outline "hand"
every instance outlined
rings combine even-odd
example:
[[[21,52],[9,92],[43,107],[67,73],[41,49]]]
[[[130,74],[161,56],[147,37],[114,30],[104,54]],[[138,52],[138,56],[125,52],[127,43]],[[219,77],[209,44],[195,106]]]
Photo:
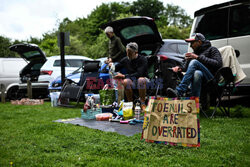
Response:
[[[186,53],[185,55],[185,59],[197,59],[198,57],[199,56],[193,53]]]
[[[174,67],[172,67],[172,70],[175,72],[180,72],[181,70],[182,69],[178,66]]]
[[[113,77],[115,79],[124,79],[125,77],[126,76],[120,73],[116,73],[118,74]]]
[[[107,58],[105,61],[106,64],[112,63],[112,58]]]
[[[109,65],[108,66],[110,67],[114,64],[112,62],[107,64]]]

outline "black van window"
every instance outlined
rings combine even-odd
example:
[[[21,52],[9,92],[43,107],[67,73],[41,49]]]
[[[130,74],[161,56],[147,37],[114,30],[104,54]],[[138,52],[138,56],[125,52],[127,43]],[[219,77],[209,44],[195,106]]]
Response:
[[[236,6],[231,8],[230,15],[230,32],[229,36],[231,37],[247,35],[250,35],[250,4],[246,4],[243,6]]]
[[[194,31],[194,32],[198,33],[202,33],[206,38],[206,39],[211,40],[219,39],[227,37],[227,23],[228,23],[227,19],[228,13],[228,9],[221,9],[219,10],[207,13],[198,17],[197,19],[198,21],[197,26]]]

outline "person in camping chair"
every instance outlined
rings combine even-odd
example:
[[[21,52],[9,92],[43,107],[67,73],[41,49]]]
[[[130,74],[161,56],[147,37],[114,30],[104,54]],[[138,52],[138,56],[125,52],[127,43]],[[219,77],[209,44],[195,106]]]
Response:
[[[186,42],[190,42],[191,48],[192,48],[194,52],[192,53],[186,53],[185,56],[185,60],[184,67],[181,67],[177,66],[172,68],[174,72],[182,71],[186,71],[186,73],[183,78],[181,82],[176,88],[176,89],[169,88],[167,89],[167,93],[169,97],[179,97],[183,95],[188,89],[189,85],[191,85],[191,96],[201,97],[200,96],[201,86],[202,82],[206,82],[213,78],[214,75],[218,69],[222,67],[222,59],[221,55],[219,51],[216,47],[211,46],[211,45],[210,41],[206,40],[202,33],[195,33],[194,36],[188,39],[185,39]]]
[[[141,103],[141,107],[143,111],[144,110],[146,106],[145,107],[146,89],[146,84],[148,80],[148,74],[147,63],[148,63],[146,58],[138,53],[138,47],[137,43],[133,42],[132,42],[128,44],[127,43],[126,50],[127,56],[122,59],[115,67],[116,75],[112,78],[117,79],[122,79],[122,83],[124,87],[125,91],[125,94],[129,102],[133,102],[133,89],[138,89]],[[122,68],[126,69],[127,74],[123,74],[118,72],[116,72],[121,70]],[[108,65],[112,66],[112,62]]]

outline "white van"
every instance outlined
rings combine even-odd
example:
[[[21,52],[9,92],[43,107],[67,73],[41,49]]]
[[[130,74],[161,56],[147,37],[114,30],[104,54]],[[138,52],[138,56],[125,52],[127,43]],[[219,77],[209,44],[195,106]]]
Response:
[[[231,1],[224,3],[218,4],[208,7],[199,10],[194,13],[194,20],[191,31],[190,36],[194,33],[202,33],[207,39],[211,41],[212,45],[218,48],[228,45],[231,45],[239,54],[238,60],[241,67],[247,76],[240,84],[238,87],[240,91],[238,93],[242,94],[243,93],[250,93],[246,90],[250,90],[250,0],[234,0],[236,1]]]
[[[19,73],[27,64],[27,63],[24,59],[20,58],[0,58],[0,84],[2,84],[5,86],[6,94],[7,98],[12,99],[12,98],[16,98],[18,90],[19,80]],[[1,95],[1,91],[0,93]]]

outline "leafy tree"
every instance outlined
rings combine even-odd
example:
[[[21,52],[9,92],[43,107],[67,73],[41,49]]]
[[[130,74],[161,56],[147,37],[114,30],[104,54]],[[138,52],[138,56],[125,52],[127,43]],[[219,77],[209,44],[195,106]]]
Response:
[[[27,40],[27,43],[37,44],[37,45],[41,44],[41,39],[30,36],[30,38],[31,39]]]
[[[143,16],[147,16],[151,17],[155,19],[158,19],[161,14],[162,16],[164,9],[164,7],[163,2],[162,2],[158,0],[136,0],[138,1],[134,1],[131,6],[131,12],[135,15]]]
[[[174,5],[167,4],[166,8],[165,9],[164,15],[166,18],[166,25],[172,25],[177,26],[181,28],[185,28],[191,26],[192,22],[192,20],[185,12],[185,10],[178,6]]]
[[[108,55],[108,39],[104,33],[103,33],[101,34],[100,34],[95,42],[91,45],[85,45],[84,48],[84,54],[82,55],[95,59],[103,57],[107,57]]]
[[[83,55],[89,57],[88,55],[84,55],[84,48],[82,43],[77,36],[70,35],[70,46],[65,46],[65,54],[72,55]]]
[[[41,42],[39,46],[41,49],[42,50],[46,53],[46,56],[58,55],[60,54],[59,49],[59,47],[57,45],[57,34],[54,30],[54,32],[50,32],[43,34],[43,40]]]
[[[8,38],[1,36],[0,37],[0,57],[17,57],[17,55],[13,52],[10,51],[9,48],[12,44],[9,38]]]
[[[159,31],[161,34],[163,39],[185,39],[189,37],[189,34],[191,27],[181,29],[176,26],[163,26],[165,27],[161,27],[160,26]]]

